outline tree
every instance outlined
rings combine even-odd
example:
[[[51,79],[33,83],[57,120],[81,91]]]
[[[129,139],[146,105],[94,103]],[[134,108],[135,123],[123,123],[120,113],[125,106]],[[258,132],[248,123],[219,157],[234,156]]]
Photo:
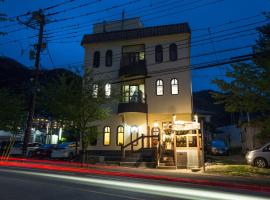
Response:
[[[19,95],[15,94],[8,90],[4,89],[0,89],[0,130],[2,130],[13,133],[13,134],[17,134],[20,128],[22,128],[26,115],[25,102],[21,99],[24,99]]]
[[[82,144],[81,145],[84,153],[86,149],[90,143],[94,143],[97,137],[98,132],[96,126],[96,125],[92,123],[98,120],[105,119],[109,115],[110,111],[108,104],[113,99],[105,98],[103,87],[99,87],[97,95],[93,99],[93,85],[97,84],[89,74],[90,73],[85,74],[85,78],[83,79],[79,76],[71,72],[70,73],[66,73],[56,78],[45,86],[42,90],[42,101],[45,108],[53,118],[62,120],[64,122],[66,129],[72,132],[78,136],[80,136]],[[98,84],[99,86],[103,85],[100,81]]]
[[[220,93],[214,93],[213,96],[217,101],[217,103],[224,103],[226,111],[231,112],[237,112],[241,113],[243,112],[256,114],[258,117],[255,119],[260,121],[262,128],[262,132],[258,135],[261,139],[266,137],[270,139],[270,128],[269,124],[270,116],[270,22],[258,29],[260,35],[253,49],[255,55],[253,60],[248,63],[239,63],[232,65],[231,71],[227,72],[226,75],[231,81],[227,81],[219,79],[214,80],[213,83],[217,85],[222,92]],[[268,19],[270,14],[266,14]]]

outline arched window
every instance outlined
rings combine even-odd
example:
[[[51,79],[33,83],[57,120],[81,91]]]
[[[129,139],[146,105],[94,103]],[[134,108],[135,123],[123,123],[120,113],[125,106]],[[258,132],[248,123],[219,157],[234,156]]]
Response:
[[[172,43],[169,47],[169,53],[170,61],[174,61],[177,60],[177,45],[173,43],[173,45]]]
[[[155,59],[156,63],[160,63],[163,62],[163,47],[161,45],[157,45],[155,48]]]
[[[117,131],[117,145],[119,146],[124,145],[124,127],[122,126],[118,126]]]
[[[104,146],[106,146],[110,145],[110,136],[111,130],[109,126],[105,126],[107,127],[104,127],[104,135],[103,140],[104,138],[103,142]]]
[[[98,84],[93,84],[93,86],[92,90],[93,88],[92,92],[92,96],[93,98],[97,98],[98,94]]]
[[[174,79],[171,80],[171,94],[173,95],[177,95],[179,91],[178,90],[178,80],[174,78]]]
[[[105,96],[106,98],[110,98],[111,94],[111,84],[109,83],[108,82],[105,86]]]
[[[156,81],[156,95],[160,96],[164,94],[163,91],[163,80],[159,79]]]
[[[112,66],[112,50],[107,50],[106,55],[106,59],[105,64],[107,67]]]
[[[95,51],[94,53],[93,60],[93,67],[98,68],[100,65],[100,52],[99,51]]]

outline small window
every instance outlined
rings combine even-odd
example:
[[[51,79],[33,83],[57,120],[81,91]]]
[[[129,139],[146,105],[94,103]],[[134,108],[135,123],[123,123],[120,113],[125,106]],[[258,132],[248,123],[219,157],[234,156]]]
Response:
[[[111,94],[111,84],[109,83],[108,82],[105,86],[105,96],[106,98],[110,98]]]
[[[100,65],[100,53],[101,52],[98,51],[94,52],[93,65],[93,67],[98,68]]]
[[[97,98],[98,94],[98,84],[93,84],[93,88],[92,95],[93,98]]]
[[[155,59],[156,63],[160,63],[163,62],[163,47],[161,45],[157,45],[155,48]]]
[[[103,142],[104,146],[106,146],[110,145],[110,127],[108,126],[107,125],[104,129],[104,144]]]
[[[177,56],[177,45],[173,43],[173,45],[172,43],[169,47],[169,53],[170,61],[176,61],[178,59]]]
[[[197,147],[197,137],[195,136],[188,136],[188,143],[189,147]]]
[[[156,81],[156,95],[160,96],[163,95],[163,80],[160,79]]]
[[[187,147],[187,137],[185,136],[178,136],[177,134],[176,139],[176,147]]]
[[[118,126],[117,131],[117,145],[119,146],[124,145],[124,127],[122,126]]]
[[[171,80],[171,94],[173,95],[177,95],[178,93],[178,80],[174,78],[174,79]]]
[[[106,59],[105,64],[107,67],[112,66],[112,50],[107,50],[106,55]]]

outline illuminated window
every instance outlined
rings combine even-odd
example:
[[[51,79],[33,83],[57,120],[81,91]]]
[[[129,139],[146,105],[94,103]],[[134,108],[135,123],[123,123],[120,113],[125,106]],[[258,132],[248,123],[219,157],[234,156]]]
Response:
[[[138,126],[132,126],[131,129],[131,138],[130,136],[131,142],[133,141],[137,141],[132,144],[135,146],[138,145],[138,141],[137,138],[138,140],[139,130]]]
[[[156,81],[156,94],[159,96],[163,95],[163,80],[160,79]]]
[[[188,143],[189,147],[197,147],[197,137],[195,136],[188,136]]]
[[[174,79],[171,80],[171,94],[173,95],[177,95],[178,93],[178,80],[174,78]]]
[[[104,145],[106,146],[110,145],[110,127],[108,126],[107,125],[104,129]]]
[[[163,47],[161,45],[157,45],[155,48],[155,59],[156,63],[160,63],[163,62]]]
[[[94,52],[93,61],[93,67],[98,68],[100,65],[100,53],[101,52],[98,51]]]
[[[108,50],[106,53],[106,59],[105,64],[108,68],[108,66],[112,66],[112,50]]]
[[[177,45],[173,43],[173,45],[172,43],[169,47],[169,53],[170,61],[176,61],[177,59]]]
[[[124,145],[124,127],[122,126],[118,126],[117,131],[117,145],[119,146]]]
[[[184,136],[177,135],[176,138],[176,147],[187,147],[187,138],[188,137]]]
[[[110,98],[111,94],[111,84],[109,83],[108,82],[105,86],[105,96],[106,98]]]
[[[98,94],[98,85],[97,84],[93,84],[93,89],[92,96],[93,98],[97,98]]]

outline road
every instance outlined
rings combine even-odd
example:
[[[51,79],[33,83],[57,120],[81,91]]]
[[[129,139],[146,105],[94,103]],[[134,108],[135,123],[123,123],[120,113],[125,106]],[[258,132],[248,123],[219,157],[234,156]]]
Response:
[[[54,172],[42,170],[31,170],[16,168],[12,168],[0,167],[0,200],[58,200],[62,199],[67,200],[99,200],[103,199],[108,200],[124,199],[129,200],[140,200],[151,199],[155,200],[164,199],[168,200],[179,199],[192,199],[196,200],[211,199],[231,200],[229,199],[246,200],[263,200],[270,199],[265,196],[258,196],[260,194],[255,194],[256,196],[250,196],[250,194],[240,191],[232,193],[231,191],[219,189],[219,190],[208,187],[196,186],[190,184],[172,183],[168,183],[164,181],[159,181],[143,180],[119,177],[120,178],[114,178],[105,176],[95,175],[76,174],[67,172]]]

